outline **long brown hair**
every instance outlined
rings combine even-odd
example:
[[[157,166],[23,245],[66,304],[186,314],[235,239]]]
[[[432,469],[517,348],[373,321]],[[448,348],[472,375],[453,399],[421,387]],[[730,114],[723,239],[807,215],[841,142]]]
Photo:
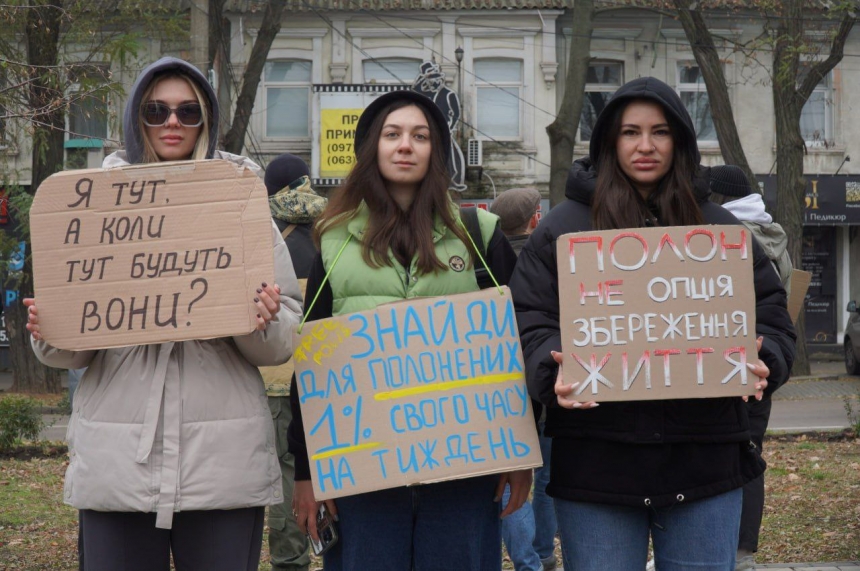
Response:
[[[675,226],[701,224],[703,220],[702,214],[693,192],[693,182],[698,169],[695,155],[690,150],[696,143],[689,130],[672,114],[664,110],[673,140],[673,166],[660,182],[658,188],[646,201],[636,189],[633,183],[624,173],[619,164],[616,143],[620,135],[623,112],[630,103],[638,100],[633,99],[614,108],[607,134],[600,142],[596,166],[597,174],[595,191],[592,206],[592,222],[595,230],[642,227],[647,225],[658,215],[660,225]],[[650,98],[642,101],[654,102]]]
[[[433,239],[434,216],[439,216],[450,231],[462,241],[474,257],[474,252],[466,233],[453,213],[448,192],[450,177],[447,170],[444,150],[438,126],[421,106],[411,101],[401,100],[393,102],[376,114],[368,130],[366,141],[357,151],[356,164],[342,185],[336,190],[315,226],[314,238],[318,247],[322,235],[333,226],[347,222],[355,217],[362,202],[366,203],[369,211],[369,221],[362,238],[362,259],[371,267],[392,266],[389,250],[403,255],[408,262],[417,256],[417,267],[421,274],[431,273],[448,267],[436,255]],[[420,184],[414,200],[409,209],[404,212],[389,193],[378,167],[378,143],[385,120],[392,111],[412,105],[419,107],[427,120],[430,132],[431,152],[428,172]]]

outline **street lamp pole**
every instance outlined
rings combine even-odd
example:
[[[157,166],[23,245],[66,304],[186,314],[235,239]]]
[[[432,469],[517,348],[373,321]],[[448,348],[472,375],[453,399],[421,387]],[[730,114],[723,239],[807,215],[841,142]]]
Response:
[[[462,47],[458,46],[455,50],[455,56],[458,67],[458,96],[460,108],[459,142],[460,149],[465,155],[466,151],[463,146],[464,136],[464,126],[463,119],[465,114],[464,111],[463,85],[462,70],[462,62],[464,55],[464,51]]]

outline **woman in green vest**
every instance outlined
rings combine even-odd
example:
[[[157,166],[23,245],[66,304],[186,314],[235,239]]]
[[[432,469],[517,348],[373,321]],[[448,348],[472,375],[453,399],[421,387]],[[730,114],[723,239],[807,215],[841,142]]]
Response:
[[[479,290],[474,271],[474,245],[459,220],[459,211],[448,194],[450,178],[446,168],[451,136],[444,116],[431,100],[413,91],[397,91],[380,96],[362,113],[355,132],[356,164],[341,188],[334,194],[316,227],[315,236],[320,249],[308,279],[306,300],[318,298],[306,311],[309,321],[372,309],[383,303],[422,297],[457,294]],[[517,510],[528,496],[532,477],[530,469],[511,473],[365,493],[326,501],[327,508],[338,520],[339,541],[323,555],[326,571],[493,570],[501,569],[500,517]],[[295,376],[291,389],[293,419],[288,432],[290,451],[296,456],[294,510],[300,527],[317,540],[316,517],[320,504],[314,497]],[[487,265],[500,283],[507,284],[517,258],[499,228],[497,216],[479,209],[479,221]],[[511,501],[502,511],[498,502],[507,483],[511,486]]]

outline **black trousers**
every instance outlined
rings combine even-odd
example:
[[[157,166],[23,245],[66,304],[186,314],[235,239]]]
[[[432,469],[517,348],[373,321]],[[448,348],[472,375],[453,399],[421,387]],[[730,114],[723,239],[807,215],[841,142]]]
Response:
[[[258,571],[263,535],[264,507],[227,510],[188,511],[174,514],[172,530],[155,528],[156,513],[99,512],[90,510],[80,510],[83,571],[169,571],[172,552],[176,571]]]
[[[743,488],[743,504],[741,518],[738,549],[752,552],[756,552],[758,548],[759,531],[761,524],[765,499],[764,473],[757,478],[747,483]],[[769,396],[765,396],[760,402],[750,397],[747,408],[750,425],[751,440],[756,446],[758,455],[762,454],[762,444],[770,416],[772,403]]]

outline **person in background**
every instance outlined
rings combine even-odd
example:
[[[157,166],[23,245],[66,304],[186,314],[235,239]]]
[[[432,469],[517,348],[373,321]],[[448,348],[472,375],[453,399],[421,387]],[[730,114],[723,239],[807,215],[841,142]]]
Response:
[[[532,502],[526,502],[523,507],[502,522],[502,536],[516,571],[553,571],[556,567],[554,544],[557,526],[552,498],[546,494],[546,487],[549,483],[551,439],[543,435],[545,423],[545,408],[541,405],[539,417],[539,440],[544,465],[534,471],[534,488]],[[533,188],[514,188],[503,192],[491,203],[490,212],[499,216],[501,228],[518,256],[529,237],[537,226],[541,196],[538,190]],[[508,501],[505,496],[503,506]]]
[[[518,256],[529,237],[537,226],[541,196],[539,191],[534,188],[512,188],[501,193],[494,199],[489,208],[490,212],[500,217],[500,227]]]
[[[564,200],[549,212],[523,248],[510,283],[521,336],[529,393],[547,406],[547,434],[552,437],[551,474],[547,492],[554,498],[565,568],[577,571],[644,570],[651,538],[658,571],[734,571],[744,484],[760,476],[765,466],[751,446],[744,398],[736,397],[580,403],[572,398],[578,384],[562,366],[562,347],[556,250],[558,237],[573,232],[714,224],[740,224],[730,212],[708,201],[709,182],[700,161],[692,119],[674,89],[653,77],[642,77],[630,81],[616,91],[595,121],[588,157],[575,161],[569,173]],[[796,335],[787,311],[785,291],[759,243],[753,240],[752,253],[758,358],[751,354],[747,360],[756,399],[786,381],[793,362]]]
[[[36,298],[23,300],[29,311],[27,327],[36,356],[47,366],[70,369],[87,367],[76,393],[67,435],[70,459],[65,478],[64,501],[80,510],[84,571],[169,571],[172,559],[177,571],[256,571],[260,563],[265,507],[281,500],[282,490],[273,427],[267,409],[265,391],[258,367],[284,363],[292,354],[291,329],[301,318],[301,296],[289,254],[273,222],[267,222],[270,233],[261,248],[272,248],[275,283],[248,284],[257,295],[249,304],[257,319],[254,331],[244,335],[78,351],[60,350],[42,340]],[[212,87],[197,68],[182,60],[166,56],[142,70],[130,92],[123,119],[125,149],[105,157],[103,167],[220,158],[258,173],[260,168],[246,158],[217,151],[218,103]],[[206,206],[201,204],[199,215],[206,216]]]
[[[310,561],[307,537],[300,531],[296,522],[290,513],[293,494],[295,461],[287,446],[287,430],[292,418],[289,395],[290,381],[295,368],[291,360],[277,367],[260,367],[275,428],[277,454],[279,458],[282,476],[283,502],[270,506],[268,519],[270,563],[273,571],[307,571]],[[302,159],[292,154],[282,154],[270,162],[266,169],[264,179],[269,197],[270,212],[288,248],[303,296],[312,261],[316,253],[312,238],[312,223],[324,210],[327,200],[316,193],[311,187],[308,167]]]
[[[739,219],[752,233],[763,248],[788,293],[792,268],[791,258],[787,251],[787,235],[780,225],[766,212],[762,195],[754,191],[742,168],[731,165],[711,167],[710,174],[711,201],[721,205]],[[745,484],[743,488],[743,502],[737,556],[736,571],[753,570],[755,565],[754,554],[758,548],[759,533],[765,500],[764,473],[761,476]],[[773,390],[769,388],[765,391],[761,401],[751,399],[747,402],[751,439],[756,446],[757,453],[761,455],[763,442],[771,411]]]
[[[389,302],[473,292],[479,289],[474,269],[475,247],[448,192],[450,176],[446,166],[450,150],[450,133],[445,116],[430,99],[409,89],[380,95],[362,112],[355,130],[356,164],[315,225],[315,238],[320,246],[308,280],[307,298],[316,300],[305,309],[310,321],[367,310]],[[323,557],[326,571],[484,571],[501,569],[500,517],[516,511],[528,497],[532,479],[531,470],[517,470],[503,474],[486,475],[422,485],[384,489],[325,501],[326,507],[338,523],[338,540]],[[315,500],[299,396],[294,374],[291,386],[292,421],[289,432],[290,451],[296,456],[295,514],[300,527],[317,540],[316,515],[322,503]],[[479,226],[486,249],[487,266],[501,284],[506,284],[517,258],[498,227],[496,216],[478,209]],[[498,505],[507,482],[511,485],[511,499],[505,511]]]

